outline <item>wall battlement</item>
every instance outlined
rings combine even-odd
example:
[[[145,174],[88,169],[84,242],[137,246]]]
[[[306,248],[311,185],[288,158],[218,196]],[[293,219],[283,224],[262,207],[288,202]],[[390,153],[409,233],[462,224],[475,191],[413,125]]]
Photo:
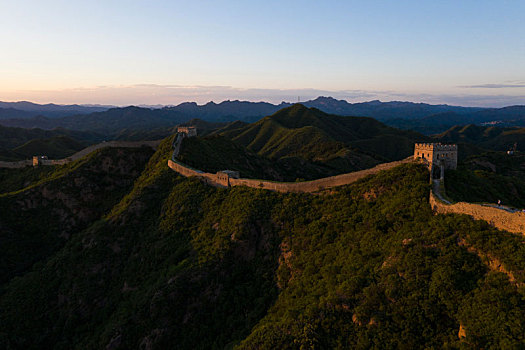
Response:
[[[456,144],[452,144],[432,143],[416,143],[415,146],[416,149],[426,150],[447,151],[452,151],[456,150],[457,152],[457,146]]]
[[[457,169],[457,154],[458,152],[457,145],[453,144],[429,143],[416,143],[414,149],[414,159],[421,159],[427,164],[431,173],[436,166],[441,169],[441,177],[443,178],[445,169]]]

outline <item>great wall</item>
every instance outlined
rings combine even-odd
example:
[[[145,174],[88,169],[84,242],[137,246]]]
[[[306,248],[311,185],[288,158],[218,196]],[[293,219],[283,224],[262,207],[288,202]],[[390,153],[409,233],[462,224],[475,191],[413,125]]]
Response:
[[[340,186],[352,183],[360,179],[383,170],[387,170],[404,163],[413,162],[412,157],[399,161],[380,164],[373,168],[355,172],[343,174],[311,181],[297,182],[280,182],[265,180],[239,178],[232,175],[232,171],[226,170],[215,173],[209,173],[194,169],[182,163],[177,160],[182,142],[185,137],[189,137],[185,132],[181,131],[176,134],[173,144],[174,151],[172,157],[168,162],[168,166],[173,170],[186,177],[194,176],[199,178],[208,184],[218,187],[223,187],[244,186],[281,192],[310,193],[333,187]]]
[[[398,161],[380,164],[373,168],[304,182],[280,182],[254,179],[240,178],[237,172],[228,170],[220,171],[216,173],[209,173],[194,169],[182,163],[177,160],[182,142],[185,137],[196,136],[196,131],[193,127],[180,128],[174,139],[172,158],[168,160],[169,168],[186,177],[194,176],[200,178],[203,182],[218,187],[244,186],[281,192],[313,193],[334,187],[350,184],[369,175],[376,174],[381,171],[388,170],[402,164],[417,161],[426,163],[431,173],[434,167],[438,165],[441,169],[441,180],[443,180],[444,168],[455,168],[457,164],[457,147],[453,145],[427,144],[416,144],[414,156]],[[525,234],[525,212],[512,212],[502,208],[463,202],[453,203],[447,203],[431,190],[429,198],[429,202],[433,211],[440,214],[452,213],[457,214],[465,214],[477,220],[483,220],[497,228],[515,233]],[[50,160],[46,158],[32,159],[14,162],[8,162],[0,161],[0,168],[20,168],[28,166],[45,165],[60,165],[74,161],[96,150],[107,147],[119,147],[130,148],[146,146],[156,148],[162,140],[154,141],[114,141],[104,142],[90,146],[64,159],[56,160]]]
[[[435,213],[444,214],[454,213],[455,214],[465,214],[477,220],[483,220],[487,222],[491,225],[499,229],[515,233],[525,234],[525,213],[519,211],[511,212],[502,208],[498,208],[465,202],[459,202],[451,204],[445,203],[436,196],[433,191],[430,191],[429,203],[432,209]]]
[[[22,168],[27,166],[48,165],[62,165],[79,159],[96,150],[103,148],[110,147],[114,148],[118,147],[129,148],[133,148],[145,146],[155,148],[159,145],[162,140],[156,140],[154,141],[109,141],[89,146],[74,154],[67,158],[55,160],[51,159],[47,159],[47,157],[39,156],[35,156],[31,159],[13,162],[0,161],[0,168]]]
[[[310,181],[298,182],[276,182],[265,180],[248,179],[231,176],[232,172],[227,170],[215,173],[209,173],[194,169],[176,160],[179,154],[182,141],[189,134],[184,130],[179,130],[175,137],[173,144],[174,151],[172,157],[168,162],[168,166],[173,170],[186,177],[196,176],[206,183],[218,187],[244,186],[281,192],[298,192],[311,193],[330,188],[350,184],[369,175],[376,174],[381,171],[390,169],[402,164],[417,161],[425,163],[429,169],[431,176],[434,168],[438,166],[441,170],[441,180],[444,180],[444,172],[446,168],[455,169],[457,165],[457,145],[427,144],[415,144],[414,155],[403,160],[381,164],[373,168]],[[461,202],[452,204],[446,203],[438,198],[431,189],[429,199],[432,210],[437,214],[465,214],[477,220],[484,220],[496,228],[525,235],[525,213],[517,211],[511,212],[500,208],[471,203]],[[197,135],[195,130],[191,130],[191,136]]]

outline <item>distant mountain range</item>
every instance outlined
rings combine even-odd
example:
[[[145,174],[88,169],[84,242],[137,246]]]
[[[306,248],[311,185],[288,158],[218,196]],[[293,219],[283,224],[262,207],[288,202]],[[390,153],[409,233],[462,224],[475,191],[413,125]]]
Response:
[[[28,118],[38,116],[44,116],[52,118],[59,117],[69,116],[77,114],[87,114],[97,112],[105,111],[114,106],[103,106],[93,105],[87,106],[74,104],[74,105],[41,104],[24,101],[14,102],[0,102],[0,119],[15,118]]]
[[[155,108],[130,107],[112,108],[105,106],[88,106],[72,105],[68,106],[52,105],[39,105],[28,102],[0,103],[0,124],[15,127],[51,129],[59,127],[77,130],[98,132],[109,136],[119,133],[122,129],[145,130],[173,126],[196,118],[209,122],[226,122],[238,120],[246,122],[254,122],[294,104],[284,102],[277,105],[265,102],[229,101],[218,103],[210,102],[204,105],[198,105],[193,102],[183,103],[173,107]],[[371,117],[398,128],[414,130],[428,135],[442,132],[455,125],[478,124],[492,124],[500,126],[525,126],[525,106],[513,106],[502,108],[480,108],[405,102],[386,102],[374,101],[359,103],[353,103],[328,97],[320,97],[303,103],[303,106],[316,108],[326,113],[347,116],[360,116]]]

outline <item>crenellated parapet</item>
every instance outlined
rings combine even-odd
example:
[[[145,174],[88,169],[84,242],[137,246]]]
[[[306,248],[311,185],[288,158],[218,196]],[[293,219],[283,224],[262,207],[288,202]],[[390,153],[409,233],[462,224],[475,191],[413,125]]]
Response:
[[[435,166],[439,166],[442,170],[447,169],[457,169],[457,157],[458,149],[456,144],[428,143],[416,143],[414,150],[414,159],[421,160],[428,164],[429,169],[432,170]]]

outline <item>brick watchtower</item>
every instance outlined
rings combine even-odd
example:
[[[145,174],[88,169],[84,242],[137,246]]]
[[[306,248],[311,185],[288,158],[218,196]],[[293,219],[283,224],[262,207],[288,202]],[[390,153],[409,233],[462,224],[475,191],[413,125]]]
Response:
[[[451,144],[448,145],[439,143],[415,143],[414,159],[420,159],[428,165],[429,170],[433,173],[433,169],[437,166],[439,166],[441,173],[441,178],[444,179],[444,169],[457,169],[457,144]]]
[[[189,126],[187,127],[178,127],[177,130],[178,133],[182,133],[186,134],[187,137],[190,137],[197,136],[197,128],[194,126]]]

